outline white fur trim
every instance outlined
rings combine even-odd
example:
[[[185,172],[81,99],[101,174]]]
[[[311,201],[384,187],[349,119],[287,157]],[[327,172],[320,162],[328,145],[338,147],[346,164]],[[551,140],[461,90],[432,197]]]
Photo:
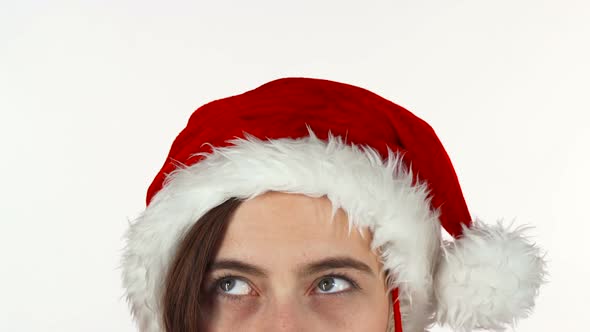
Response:
[[[469,228],[464,227],[463,236],[446,246],[435,279],[435,293],[438,303],[437,321],[442,324],[447,324],[457,331],[471,331],[475,329],[502,330],[515,324],[518,319],[527,317],[534,306],[534,301],[540,286],[544,281],[545,271],[545,263],[538,248],[527,240],[523,233],[526,228],[508,229],[499,223],[494,226],[487,226],[478,221]]]
[[[232,197],[248,199],[269,191],[276,191],[305,194],[313,197],[328,196],[335,210],[340,207],[347,212],[351,226],[368,226],[373,232],[373,248],[380,248],[384,265],[395,277],[391,287],[399,287],[404,332],[423,332],[434,317],[432,272],[440,254],[441,232],[437,211],[431,209],[426,185],[421,184],[413,185],[412,173],[401,163],[401,156],[390,152],[388,159],[383,161],[377,152],[369,148],[348,145],[341,138],[330,136],[327,142],[319,139],[310,130],[310,136],[302,139],[283,139],[264,141],[251,137],[232,141],[233,147],[217,148],[203,160],[189,167],[181,167],[169,176],[164,186],[156,195],[146,209],[130,227],[126,235],[127,241],[123,261],[123,282],[132,312],[141,330],[145,332],[161,332],[161,293],[168,266],[180,237],[207,211]]]

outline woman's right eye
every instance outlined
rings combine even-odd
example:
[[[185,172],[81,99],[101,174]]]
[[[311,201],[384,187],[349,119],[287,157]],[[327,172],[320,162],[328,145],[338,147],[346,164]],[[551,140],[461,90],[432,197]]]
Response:
[[[237,296],[248,295],[252,293],[252,289],[249,284],[245,281],[238,278],[232,277],[227,277],[218,281],[217,287],[218,291],[224,294]]]

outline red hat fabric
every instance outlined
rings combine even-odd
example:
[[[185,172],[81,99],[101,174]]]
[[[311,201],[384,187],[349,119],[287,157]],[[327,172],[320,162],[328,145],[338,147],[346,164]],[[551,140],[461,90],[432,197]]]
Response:
[[[404,108],[369,91],[358,87],[326,80],[286,78],[270,82],[258,88],[239,95],[211,102],[201,107],[193,113],[186,127],[175,140],[164,165],[150,186],[147,196],[148,203],[156,192],[160,189],[167,174],[175,170],[178,164],[190,165],[199,161],[195,153],[211,151],[211,146],[220,147],[229,145],[228,141],[236,137],[242,137],[247,133],[261,139],[298,138],[308,136],[308,126],[321,139],[327,139],[329,131],[336,136],[346,137],[348,143],[373,147],[384,159],[389,155],[388,149],[403,155],[403,159],[419,178],[427,179],[432,198],[432,207],[440,209],[440,221],[447,232],[456,237],[462,233],[461,223],[470,226],[471,218],[452,164],[446,152],[434,131],[428,124]]]
[[[459,331],[470,331],[477,328],[501,329],[528,315],[545,273],[545,264],[538,248],[528,241],[521,228],[512,230],[500,224],[490,226],[471,219],[452,164],[440,141],[430,126],[404,108],[362,88],[325,80],[302,78],[288,78],[273,81],[246,93],[212,102],[196,110],[185,128],[177,137],[163,166],[148,189],[146,209],[129,228],[123,262],[123,281],[132,312],[142,331],[162,332],[160,301],[163,282],[171,256],[185,231],[210,209],[233,197],[248,199],[267,191],[279,191],[329,197],[335,209],[342,208],[348,215],[351,226],[368,226],[373,234],[372,247],[379,249],[384,268],[388,273],[395,305],[396,331],[422,332],[436,320]],[[441,237],[442,227],[456,239],[446,243]]]

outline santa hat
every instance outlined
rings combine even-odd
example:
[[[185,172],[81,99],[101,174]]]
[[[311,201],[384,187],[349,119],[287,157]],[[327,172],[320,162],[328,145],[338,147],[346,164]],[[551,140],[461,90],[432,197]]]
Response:
[[[353,226],[370,228],[373,234],[372,247],[379,249],[385,269],[389,271],[395,301],[396,331],[411,332],[425,331],[435,320],[461,332],[480,328],[498,330],[513,324],[530,313],[545,272],[540,250],[523,236],[523,229],[484,224],[471,218],[452,164],[437,136],[429,125],[405,109],[364,89],[323,79],[287,78],[270,82],[252,91],[206,104],[194,112],[184,130],[178,135],[162,168],[153,181],[147,193],[147,208],[129,228],[123,261],[123,280],[131,310],[142,331],[163,332],[161,299],[165,277],[177,245],[187,230],[206,212],[233,197],[248,199],[269,191],[305,194],[314,197],[327,196],[335,209],[343,208]],[[452,242],[442,241],[442,228],[455,238]]]

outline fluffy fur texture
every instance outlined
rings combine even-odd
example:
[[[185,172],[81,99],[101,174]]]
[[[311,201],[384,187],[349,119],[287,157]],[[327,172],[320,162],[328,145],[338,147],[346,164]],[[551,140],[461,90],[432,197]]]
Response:
[[[404,332],[419,332],[432,322],[434,314],[432,284],[432,272],[440,250],[441,229],[436,211],[431,210],[426,185],[412,185],[412,175],[403,165],[399,156],[391,153],[385,162],[376,151],[346,144],[340,138],[331,136],[326,143],[310,132],[310,136],[302,139],[283,139],[264,141],[251,137],[234,140],[231,147],[217,148],[203,160],[189,167],[180,167],[168,177],[163,189],[159,191],[145,211],[129,228],[123,263],[123,279],[132,312],[141,330],[147,332],[161,332],[161,299],[165,275],[179,239],[204,213],[231,197],[249,199],[268,191],[276,191],[305,194],[314,197],[327,196],[332,203],[334,212],[340,207],[347,213],[351,227],[369,226],[373,233],[372,247],[381,251],[384,268],[396,277],[391,279],[391,287],[399,287]]]
[[[463,237],[446,246],[435,280],[435,294],[438,301],[437,318],[439,322],[449,324],[455,331],[471,331],[475,329],[502,330],[515,324],[518,319],[527,317],[534,306],[534,300],[540,286],[544,281],[545,271],[545,264],[537,247],[526,239],[523,227],[512,230],[501,225],[488,226],[476,221],[470,228],[465,228]]]
[[[123,262],[123,281],[131,310],[142,332],[161,332],[161,298],[167,270],[179,240],[194,223],[209,210],[232,197],[250,199],[269,191],[275,191],[304,194],[314,197],[326,196],[331,201],[334,214],[339,207],[347,213],[351,227],[368,226],[373,234],[372,247],[380,253],[384,268],[389,271],[391,289],[398,288],[404,332],[423,332],[437,317],[440,323],[447,323],[457,330],[469,331],[477,327],[498,329],[529,312],[544,272],[544,264],[536,247],[526,241],[521,230],[509,231],[500,226],[488,228],[479,223],[464,229],[464,236],[455,242],[442,246],[439,212],[431,207],[427,186],[413,181],[413,174],[403,165],[400,155],[390,152],[386,161],[373,149],[346,144],[341,138],[330,136],[327,141],[320,140],[310,130],[310,136],[299,139],[282,139],[263,141],[250,136],[232,141],[232,146],[214,149],[196,164],[189,166],[179,165],[178,169],[168,176],[163,188],[156,194],[147,208],[129,228]]]

